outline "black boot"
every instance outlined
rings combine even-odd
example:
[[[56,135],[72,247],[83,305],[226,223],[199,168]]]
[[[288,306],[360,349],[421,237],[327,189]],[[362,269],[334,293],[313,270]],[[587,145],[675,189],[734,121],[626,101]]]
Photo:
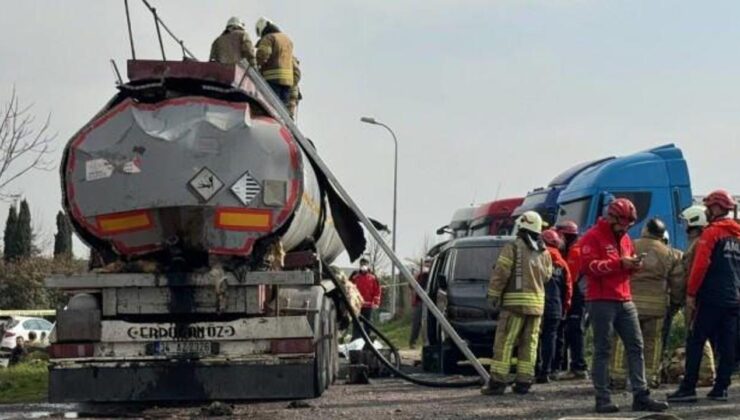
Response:
[[[728,395],[727,388],[725,388],[719,387],[715,385],[712,389],[707,395],[707,398],[711,400],[718,401],[727,401],[728,399]]]
[[[512,391],[517,394],[522,395],[529,393],[529,388],[530,390],[531,385],[530,383],[520,382],[516,382],[512,388]]]
[[[502,382],[497,382],[490,379],[481,389],[481,394],[486,395],[504,395],[505,391],[507,385]]]
[[[650,393],[647,389],[638,393],[634,396],[633,400],[632,411],[639,411],[662,412],[668,409],[668,403],[654,400],[655,399],[650,398]]]
[[[693,403],[697,402],[697,398],[695,388],[692,387],[690,388],[686,386],[682,383],[676,391],[672,393],[667,395],[667,401],[672,403],[675,402],[680,402]]]
[[[615,413],[619,411],[619,407],[613,403],[610,399],[603,399],[597,398],[596,400],[595,411],[598,413]]]

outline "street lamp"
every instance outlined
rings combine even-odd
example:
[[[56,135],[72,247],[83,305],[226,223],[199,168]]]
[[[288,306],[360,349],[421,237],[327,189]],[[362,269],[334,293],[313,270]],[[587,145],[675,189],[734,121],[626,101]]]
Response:
[[[361,117],[361,122],[369,124],[376,125],[383,127],[391,134],[394,142],[394,179],[393,212],[392,245],[393,252],[396,252],[397,213],[397,183],[398,161],[398,145],[396,135],[390,127],[372,117]],[[394,316],[396,312],[396,280],[395,265],[392,265],[391,280],[391,312]]]

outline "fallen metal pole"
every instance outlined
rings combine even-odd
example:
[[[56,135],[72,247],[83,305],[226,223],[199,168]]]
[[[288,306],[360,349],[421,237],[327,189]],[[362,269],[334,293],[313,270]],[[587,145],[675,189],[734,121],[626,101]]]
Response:
[[[339,194],[356,214],[366,229],[373,237],[397,268],[402,276],[413,288],[422,301],[437,320],[444,331],[451,339],[475,369],[484,382],[490,379],[489,374],[447,320],[407,268],[388,245],[369,219],[360,209],[352,199],[317,153],[313,146],[302,134],[290,117],[283,103],[277,97],[261,76],[253,67],[249,66],[246,70],[260,92],[274,108],[293,135],[304,151],[322,171]]]

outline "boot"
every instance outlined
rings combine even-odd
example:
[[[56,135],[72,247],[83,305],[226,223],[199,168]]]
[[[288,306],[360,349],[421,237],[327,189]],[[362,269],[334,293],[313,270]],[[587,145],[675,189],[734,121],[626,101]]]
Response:
[[[650,397],[650,393],[647,389],[638,393],[634,396],[633,400],[632,411],[639,411],[662,412],[668,409],[669,405],[665,402],[655,400]]]
[[[596,400],[595,411],[598,413],[615,413],[619,411],[619,407],[613,403],[610,399],[601,399],[597,398]]]
[[[727,401],[728,399],[728,393],[727,388],[725,388],[719,387],[715,385],[712,389],[707,395],[707,399],[713,400],[716,401]]]
[[[505,393],[506,385],[505,383],[489,380],[481,389],[481,394],[486,395],[502,395]]]
[[[517,394],[522,395],[528,394],[530,389],[531,385],[530,383],[520,382],[516,382],[512,388],[512,391]]]
[[[667,395],[667,402],[680,402],[693,403],[697,402],[696,392],[694,388],[690,388],[686,386],[682,383],[676,391],[672,393]]]

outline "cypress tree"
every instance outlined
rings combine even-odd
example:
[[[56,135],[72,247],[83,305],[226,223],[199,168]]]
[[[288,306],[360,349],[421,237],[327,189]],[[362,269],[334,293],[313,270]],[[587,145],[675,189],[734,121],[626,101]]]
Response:
[[[27,201],[24,199],[21,203],[18,215],[17,230],[16,234],[17,236],[17,240],[18,252],[17,259],[24,259],[29,257],[32,255],[33,245],[33,234],[31,226],[31,218],[30,209]]]
[[[17,236],[17,231],[18,217],[16,208],[13,204],[9,209],[4,232],[4,260],[7,262],[13,261],[18,257]]]
[[[72,228],[68,218],[62,211],[59,211],[56,217],[57,233],[55,234],[54,249],[54,257],[59,258],[68,259],[72,257]]]

